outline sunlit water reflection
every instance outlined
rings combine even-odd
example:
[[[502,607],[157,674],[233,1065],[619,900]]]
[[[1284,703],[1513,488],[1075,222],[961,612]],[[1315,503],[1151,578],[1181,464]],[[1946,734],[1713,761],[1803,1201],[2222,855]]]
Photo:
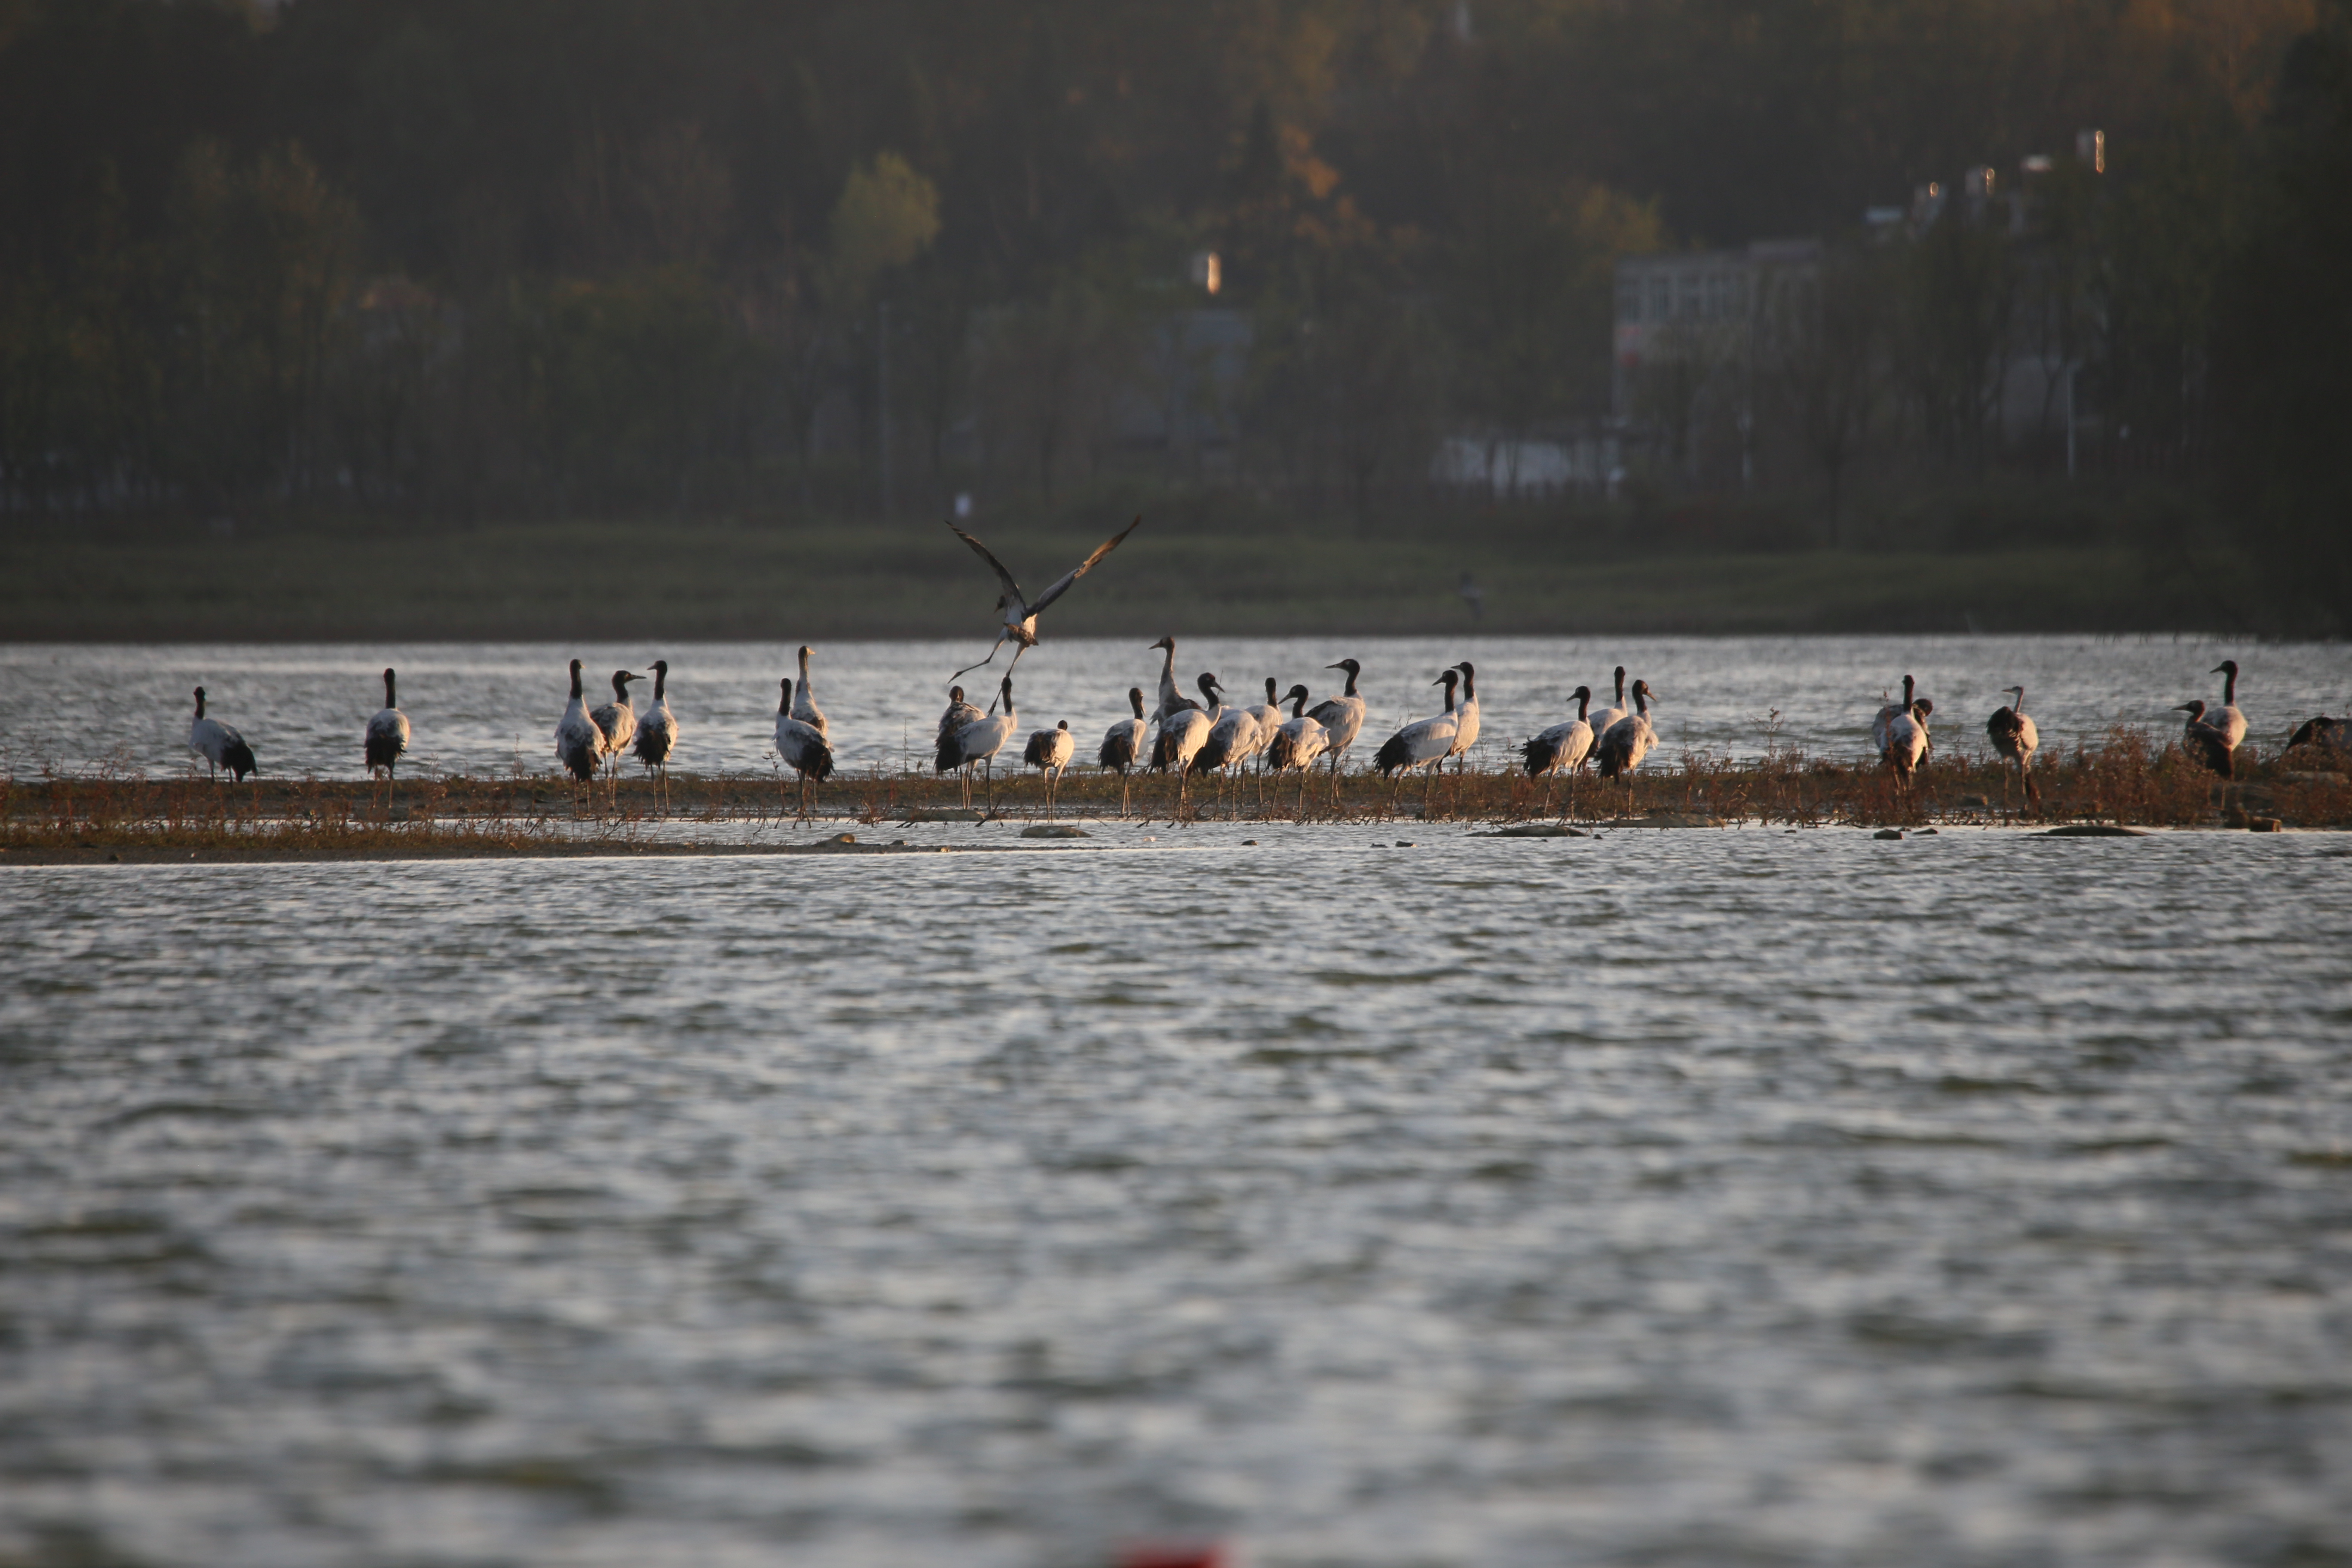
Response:
[[[1978,832],[1885,844],[1851,832],[1622,833],[1586,842],[1495,840],[1391,827],[1118,829],[1090,851],[885,858],[1,869],[0,1562],[184,1564],[1090,1564],[1118,1538],[1179,1531],[1238,1538],[1260,1564],[2307,1563],[2352,1554],[2352,858],[2330,834],[2068,841]]]

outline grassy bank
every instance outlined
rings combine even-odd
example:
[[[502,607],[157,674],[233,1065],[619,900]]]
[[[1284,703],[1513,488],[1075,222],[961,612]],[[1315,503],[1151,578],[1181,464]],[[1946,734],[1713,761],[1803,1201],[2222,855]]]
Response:
[[[2242,752],[2239,777],[2225,784],[2141,731],[2116,730],[2100,745],[2047,753],[2035,771],[2040,798],[2030,802],[1990,758],[1955,748],[1940,753],[1907,795],[1883,770],[1783,754],[1758,763],[1729,763],[1697,755],[1655,758],[1623,788],[1589,776],[1551,787],[1514,769],[1387,782],[1351,773],[1338,787],[1318,774],[1301,799],[1297,780],[1191,781],[1181,803],[1174,780],[1150,775],[1133,780],[1126,809],[1151,820],[1561,822],[1666,826],[2063,826],[2352,827],[2352,782],[2339,755],[2300,752],[2265,762]],[[794,792],[770,778],[677,776],[667,811],[641,779],[579,802],[563,781],[531,776],[412,781],[388,797],[363,784],[267,780],[228,788],[196,779],[47,778],[0,784],[0,851],[16,864],[30,859],[156,858],[164,857],[331,858],[406,856],[744,852],[743,826],[783,826],[795,816]],[[884,828],[895,822],[971,820],[955,780],[877,770],[828,780],[816,794],[814,815],[829,827]],[[1088,767],[1067,774],[1053,809],[1062,821],[1100,820],[1122,810],[1118,778]],[[996,818],[1030,823],[1049,812],[1040,779],[1008,769],[993,786]],[[668,825],[656,842],[643,837],[657,822]],[[863,848],[894,847],[867,834]]]
[[[995,587],[978,561],[939,524],[568,523],[450,528],[246,525],[226,535],[195,525],[52,522],[0,534],[0,622],[12,640],[554,639],[595,633],[666,639],[966,636],[987,626]],[[1485,592],[1485,629],[1506,633],[2231,630],[2252,592],[2237,557],[2084,545],[1937,553],[1833,551],[1645,554],[1497,514],[1467,513],[1372,538],[1238,525],[1228,519],[1148,518],[1143,528],[1051,613],[1054,631],[1113,636],[1146,623],[1205,635],[1428,633],[1470,624],[1457,584],[1466,570]],[[1123,517],[1047,528],[992,524],[982,534],[1034,593],[1069,566]]]

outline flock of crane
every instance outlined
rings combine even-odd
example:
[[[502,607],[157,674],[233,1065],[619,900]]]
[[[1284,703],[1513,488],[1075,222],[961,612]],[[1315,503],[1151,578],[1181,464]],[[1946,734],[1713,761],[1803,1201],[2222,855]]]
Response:
[[[1267,677],[1262,701],[1233,702],[1214,672],[1199,674],[1192,696],[1177,681],[1174,637],[1150,645],[1162,655],[1156,704],[1137,686],[1127,692],[1130,713],[1110,725],[1094,753],[1098,765],[1120,777],[1122,816],[1136,772],[1173,773],[1181,813],[1193,778],[1213,774],[1221,791],[1255,760],[1263,780],[1296,773],[1302,816],[1311,776],[1321,768],[1337,800],[1342,764],[1361,736],[1368,714],[1359,660],[1345,658],[1326,668],[1343,673],[1343,689],[1318,703],[1303,682],[1286,690]],[[643,763],[665,807],[680,726],[667,697],[667,660],[651,662],[651,704],[639,712],[628,689],[647,677],[624,668],[612,673],[612,701],[588,707],[580,659],[570,661],[570,700],[554,731],[556,757],[576,784],[593,788],[600,773],[612,792],[625,759]],[[1527,774],[1547,781],[1546,812],[1559,780],[1574,782],[1589,764],[1602,780],[1625,780],[1658,744],[1649,710],[1659,694],[1618,666],[1606,707],[1586,685],[1571,692],[1575,713],[1515,745]],[[1443,710],[1403,725],[1377,747],[1370,767],[1385,779],[1465,761],[1482,729],[1475,666],[1465,659],[1440,672],[1431,684],[1443,689]],[[971,805],[977,772],[994,807],[994,764],[1023,733],[1009,669],[985,712],[953,686],[934,735],[934,771],[959,775],[965,805]],[[775,754],[797,777],[799,815],[809,815],[814,789],[835,771],[829,721],[814,696],[811,647],[798,647],[798,678],[781,678],[774,731]],[[1873,748],[1905,796],[1931,754],[1933,702],[1905,675],[1902,700],[1880,707],[1872,722]],[[2237,702],[2238,664],[2227,659],[2212,672],[2225,677],[2220,705],[2184,703],[2183,753],[2223,779],[2231,778],[2249,725]],[[2032,765],[2041,740],[2018,685],[1984,726],[1995,753],[2014,771],[2028,800],[2040,798]],[[396,670],[384,669],[384,705],[365,722],[362,753],[371,775],[391,783],[413,737],[410,721],[398,706]],[[197,687],[189,747],[240,783],[258,766],[243,734],[207,712],[205,689]],[[1027,733],[1020,756],[1045,777],[1049,816],[1078,746],[1066,720]],[[2352,723],[2321,715],[2302,724],[2288,743],[2352,750]]]
[[[1336,800],[1341,767],[1369,716],[1353,658],[1325,667],[1346,674],[1343,690],[1310,707],[1309,688],[1265,679],[1264,701],[1234,703],[1213,672],[1197,676],[1198,700],[1178,686],[1173,637],[1150,645],[1163,653],[1157,703],[1148,712],[1142,688],[1129,689],[1131,715],[1110,725],[1096,754],[1099,765],[1120,775],[1122,816],[1129,809],[1131,775],[1140,769],[1176,774],[1181,814],[1193,775],[1216,774],[1220,790],[1255,758],[1265,775],[1298,774],[1301,816],[1311,773],[1324,765]],[[1016,649],[985,712],[954,685],[935,734],[934,769],[958,774],[967,807],[978,769],[993,806],[993,764],[1020,731],[1012,675],[1023,652],[1038,645],[1037,617],[1140,525],[1139,516],[1034,599],[978,539],[949,523],[998,578],[1000,632],[986,658],[954,674],[987,666],[1008,640]],[[667,699],[667,661],[652,661],[652,705],[639,715],[628,688],[646,677],[623,668],[611,676],[613,700],[589,708],[577,659],[570,661],[570,701],[554,731],[556,756],[576,783],[592,789],[600,769],[612,793],[625,756],[644,764],[664,805],[680,728]],[[1576,713],[1518,744],[1526,773],[1547,780],[1547,813],[1559,779],[1575,780],[1589,762],[1602,780],[1626,780],[1658,744],[1648,710],[1659,694],[1618,666],[1609,706],[1594,710],[1591,687],[1575,688]],[[1376,749],[1371,766],[1386,779],[1465,760],[1482,728],[1475,668],[1467,658],[1440,672],[1431,684],[1444,688],[1443,711],[1404,725]],[[774,732],[775,753],[798,777],[800,816],[809,815],[813,789],[835,771],[828,722],[810,684],[811,647],[798,647],[798,679],[782,677]],[[1901,702],[1882,706],[1872,723],[1873,746],[1904,796],[1932,752],[1932,702],[1906,674]],[[2248,724],[2236,704],[2237,662],[2227,659],[2212,672],[2226,677],[2221,706],[2185,703],[2184,752],[2227,780]],[[2031,765],[2040,740],[2019,686],[1985,725],[1996,754],[2015,770],[2028,799],[2040,798]],[[413,732],[397,702],[395,670],[383,670],[384,707],[369,719],[362,736],[365,765],[390,786]],[[207,715],[205,689],[197,687],[189,747],[240,783],[257,769],[253,749],[237,731]],[[1066,721],[1028,733],[1021,756],[1045,776],[1049,816],[1077,745]],[[2288,744],[2352,748],[2352,723],[2322,716],[2304,723]]]

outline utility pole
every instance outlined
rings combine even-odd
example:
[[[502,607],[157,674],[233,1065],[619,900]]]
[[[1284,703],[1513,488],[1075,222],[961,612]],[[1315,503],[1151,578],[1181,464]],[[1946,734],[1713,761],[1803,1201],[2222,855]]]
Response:
[[[878,326],[877,342],[877,451],[881,515],[887,521],[896,516],[892,464],[889,379],[890,307],[887,300],[878,304]]]
[[[2069,361],[2065,367],[2065,440],[2066,473],[2070,482],[2076,477],[2076,431],[2075,381],[2080,361]]]

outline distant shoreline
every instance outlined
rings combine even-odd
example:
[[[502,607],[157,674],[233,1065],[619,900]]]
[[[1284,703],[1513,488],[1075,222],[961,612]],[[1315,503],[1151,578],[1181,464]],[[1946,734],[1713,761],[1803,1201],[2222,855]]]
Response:
[[[14,643],[544,641],[592,636],[694,640],[970,638],[987,628],[995,586],[942,528],[933,525],[502,524],[465,531],[134,529],[59,522],[0,534],[0,622]],[[1139,623],[1200,637],[1417,635],[2231,634],[2258,624],[2263,600],[2252,567],[2229,552],[2148,553],[2114,545],[1929,552],[1656,553],[1503,521],[1443,519],[1412,534],[1150,528],[1146,528],[1052,609],[1048,631],[1066,637],[1130,636]],[[1006,528],[987,536],[1017,573],[1046,581],[1089,544],[1063,530]],[[1477,584],[1482,613],[1475,620],[1459,588],[1465,571]]]

